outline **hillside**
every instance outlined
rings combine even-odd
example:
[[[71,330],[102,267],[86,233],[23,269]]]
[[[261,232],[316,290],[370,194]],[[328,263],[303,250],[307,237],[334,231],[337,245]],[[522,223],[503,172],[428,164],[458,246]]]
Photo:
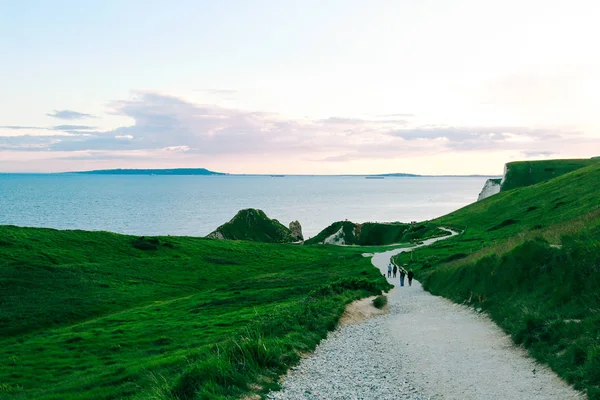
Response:
[[[346,304],[356,298],[378,293],[389,286],[359,250],[225,241],[183,237],[135,237],[103,232],[68,231],[0,226],[0,357],[3,361],[0,370],[0,399],[148,399],[237,398],[246,392],[272,389],[274,380],[299,358],[299,353],[310,351],[334,327]]]
[[[252,209],[242,209],[230,221],[218,227],[217,229],[206,236],[207,238],[227,240],[244,240],[268,243],[289,243],[298,241],[303,239],[300,225],[297,221],[293,221],[288,228],[275,219],[270,219],[262,210]]]
[[[505,173],[501,185],[501,190],[504,191],[520,187],[528,186],[543,182],[573,171],[582,168],[598,163],[598,159],[564,159],[562,160],[522,161],[507,163],[505,167]]]
[[[415,251],[413,255],[403,254],[396,257],[397,263],[409,263],[427,290],[461,303],[465,302],[486,312],[520,344],[524,345],[539,360],[550,365],[555,371],[578,389],[586,390],[590,399],[600,399],[600,351],[597,334],[600,324],[600,222],[600,163],[593,164],[544,182],[503,192],[463,208],[431,222],[461,230],[463,234],[427,248]]]
[[[315,236],[305,241],[305,244],[323,244],[346,245],[377,246],[401,243],[408,243],[433,237],[444,236],[448,234],[447,232],[439,229],[436,225],[427,223],[409,224],[397,222],[395,223],[371,223],[369,222],[360,224],[347,221],[337,221],[332,224]]]

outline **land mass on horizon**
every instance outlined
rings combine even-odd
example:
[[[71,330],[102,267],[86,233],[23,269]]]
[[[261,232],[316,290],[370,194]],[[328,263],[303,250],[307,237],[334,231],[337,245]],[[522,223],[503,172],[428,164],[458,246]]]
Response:
[[[204,168],[175,168],[173,169],[113,169],[101,170],[81,171],[73,172],[71,173],[84,174],[118,175],[230,175],[226,173],[212,171]]]
[[[319,176],[312,174],[294,174],[278,175],[265,173],[265,174],[228,173],[212,171],[205,168],[175,168],[171,169],[113,169],[99,170],[81,171],[67,172],[65,173],[84,174],[111,175],[208,175],[231,176],[269,176],[274,177],[297,176]],[[397,177],[496,177],[496,175],[481,175],[477,174],[461,175],[427,175],[404,173],[383,173],[381,174],[328,174],[322,176],[356,176],[361,177],[365,176],[370,177],[388,177],[392,178]]]

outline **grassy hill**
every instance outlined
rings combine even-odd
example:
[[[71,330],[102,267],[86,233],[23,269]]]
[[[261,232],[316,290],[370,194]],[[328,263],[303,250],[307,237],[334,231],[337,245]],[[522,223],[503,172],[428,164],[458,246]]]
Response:
[[[426,223],[411,224],[401,223],[365,223],[359,224],[348,221],[338,221],[330,225],[314,237],[305,241],[305,244],[331,243],[332,244],[338,243],[347,245],[376,246],[404,243],[426,239],[431,237],[444,236],[448,234],[447,232],[439,229],[437,225]]]
[[[237,242],[184,237],[141,238],[104,232],[65,231],[0,226],[0,399],[172,399],[237,398],[250,391],[265,391],[275,386],[277,377],[298,360],[300,353],[310,351],[334,327],[346,304],[354,299],[381,292],[390,286],[358,249]]]
[[[244,240],[268,243],[290,243],[294,241],[291,231],[277,220],[269,218],[262,210],[252,209],[242,209],[234,216],[232,220],[222,225],[206,237],[211,238],[215,238],[229,240]]]
[[[550,365],[555,371],[578,389],[586,390],[590,399],[600,399],[600,243],[600,166],[598,162],[541,183],[502,192],[431,222],[461,230],[463,234],[432,246],[414,251],[411,267],[427,290],[461,303],[466,303],[486,312],[518,343],[523,345],[539,360]],[[411,263],[410,255],[400,254],[396,262]]]
[[[596,159],[571,159],[567,160],[555,160],[527,161],[511,162],[506,165],[506,171],[502,185],[501,190],[504,191],[520,187],[528,186],[543,182],[584,167],[596,164],[600,161]]]

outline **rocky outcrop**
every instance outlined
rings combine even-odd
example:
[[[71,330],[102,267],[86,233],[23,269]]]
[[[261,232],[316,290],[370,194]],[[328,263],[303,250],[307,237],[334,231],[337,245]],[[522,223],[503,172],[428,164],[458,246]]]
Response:
[[[344,245],[346,244],[345,235],[344,237],[343,225],[340,229],[331,235],[325,238],[321,243],[324,244],[340,245]]]
[[[292,231],[274,219],[270,219],[262,210],[252,209],[245,209],[239,211],[230,221],[222,225],[205,237],[214,239],[227,240],[242,240],[255,241],[269,243],[289,243],[297,241],[298,234],[302,237],[300,225],[296,220],[294,226],[298,228],[294,237]]]
[[[500,192],[501,186],[501,180],[499,179],[488,179],[485,184],[478,196],[477,202],[491,196]]]
[[[289,228],[291,236],[294,242],[295,241],[303,241],[304,239],[301,224],[297,221],[293,221],[289,224]]]
[[[215,239],[224,240],[225,238],[221,232],[217,229],[206,236],[206,238]]]

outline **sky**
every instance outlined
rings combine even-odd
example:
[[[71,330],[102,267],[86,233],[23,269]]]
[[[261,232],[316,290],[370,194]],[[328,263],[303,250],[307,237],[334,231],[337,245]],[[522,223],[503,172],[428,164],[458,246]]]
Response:
[[[586,158],[600,155],[600,54],[597,50],[599,3],[595,1],[513,0],[495,1],[447,0],[235,0],[105,1],[0,0],[0,172],[50,172],[116,168],[159,168],[196,167],[232,173],[323,174],[362,174],[401,172],[427,174],[501,174],[505,162],[554,158]]]

